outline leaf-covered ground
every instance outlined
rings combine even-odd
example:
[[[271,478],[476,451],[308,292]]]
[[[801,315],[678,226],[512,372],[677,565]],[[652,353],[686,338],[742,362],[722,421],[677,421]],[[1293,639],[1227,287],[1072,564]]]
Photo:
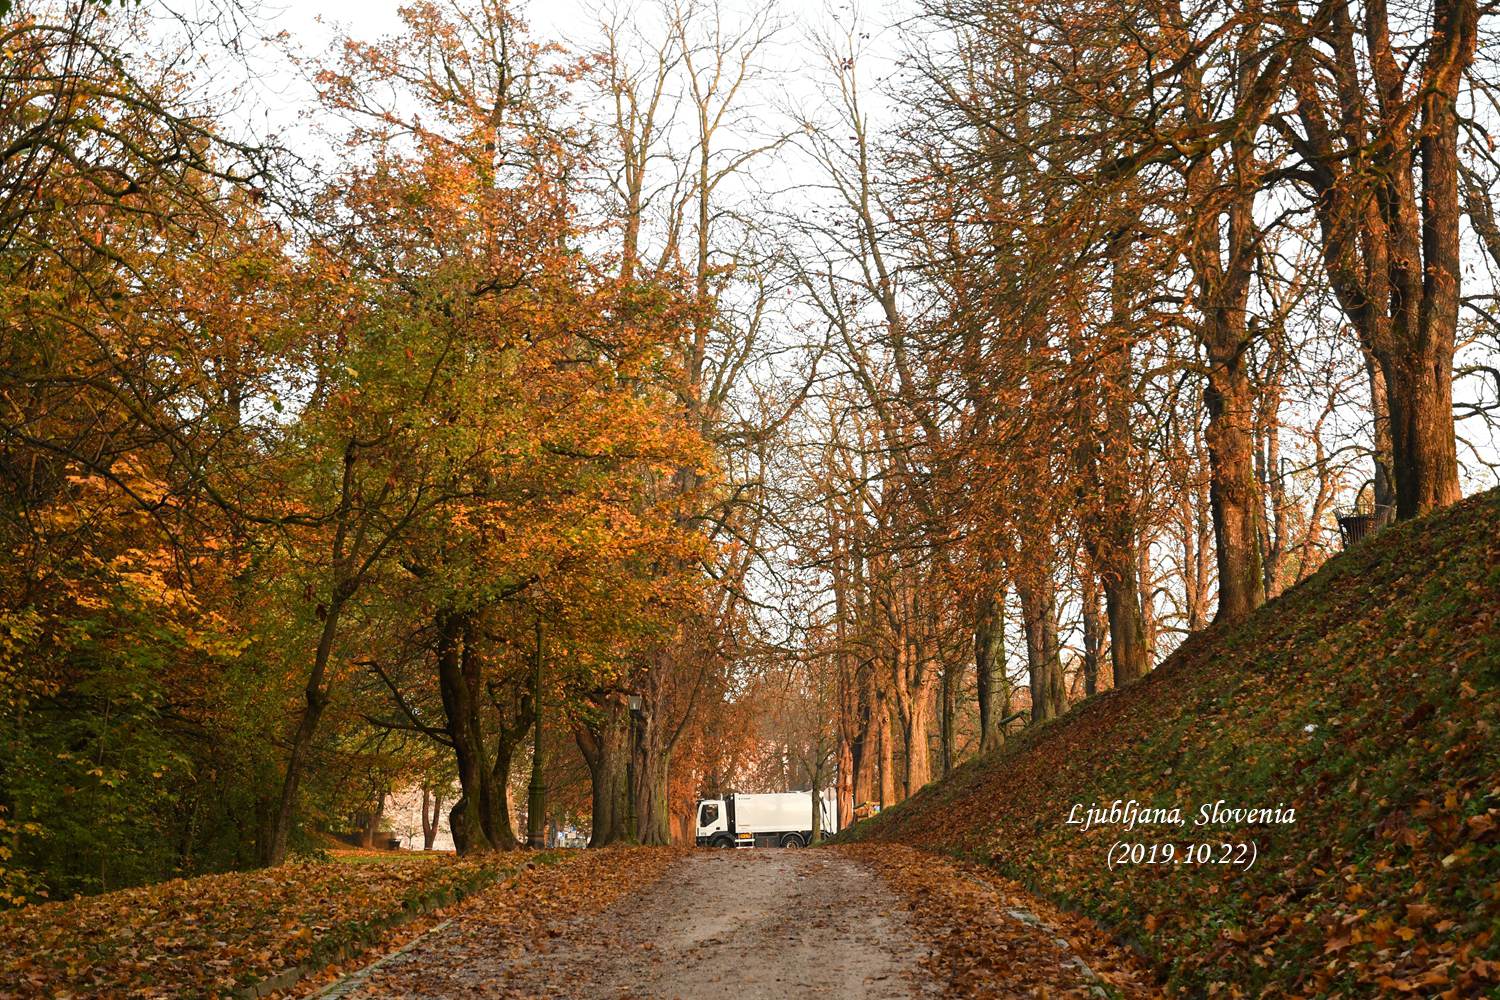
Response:
[[[411,853],[365,863],[293,863],[275,869],[183,879],[64,902],[40,904],[0,915],[0,1000],[16,997],[81,998],[196,998],[233,996],[239,989],[299,965],[319,966],[379,943],[393,917],[436,909],[513,874],[524,861],[562,861],[558,855],[481,857],[472,860]]]
[[[1087,917],[1060,910],[982,866],[896,845],[855,844],[832,848],[873,868],[904,900],[912,916],[910,922],[931,949],[922,964],[945,984],[945,996],[983,1000],[1097,998],[1101,987],[1117,1000],[1138,1000],[1159,995],[1150,966]]]
[[[1246,620],[1197,634],[1144,681],[1082,704],[845,833],[841,840],[900,842],[972,859],[1100,922],[1147,952],[1170,991],[1224,997],[1500,996],[1500,740],[1500,492],[1491,491],[1429,518],[1391,528],[1330,561],[1317,574]],[[1182,811],[1183,825],[1067,824],[1072,807],[1108,806],[1116,799]],[[1296,810],[1292,823],[1224,822],[1195,826],[1201,805]],[[1107,865],[1107,856],[1117,842],[1174,847],[1174,863]],[[1254,865],[1219,864],[1230,846],[1254,844]],[[1210,844],[1208,863],[1181,863],[1189,845]]]

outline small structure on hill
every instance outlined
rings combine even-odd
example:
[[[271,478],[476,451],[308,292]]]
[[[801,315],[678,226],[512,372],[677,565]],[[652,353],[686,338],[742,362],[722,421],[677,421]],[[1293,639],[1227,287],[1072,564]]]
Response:
[[[1335,514],[1339,527],[1343,545],[1345,549],[1371,535],[1375,534],[1394,521],[1394,511],[1393,506],[1369,502],[1358,502],[1353,506],[1337,509]]]

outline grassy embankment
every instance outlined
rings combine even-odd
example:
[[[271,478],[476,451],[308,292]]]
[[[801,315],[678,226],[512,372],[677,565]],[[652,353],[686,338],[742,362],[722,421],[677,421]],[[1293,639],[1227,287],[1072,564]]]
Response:
[[[1075,707],[840,836],[839,840],[898,842],[984,861],[1056,902],[1096,917],[1145,950],[1172,991],[1211,996],[1500,996],[1500,570],[1500,491],[1491,491],[1429,518],[1396,526],[1330,560],[1318,573],[1245,620],[1196,634],[1145,680]],[[1183,825],[1101,825],[1089,830],[1065,822],[1074,805],[1108,807],[1116,798],[1182,812]],[[1179,862],[1189,845],[1210,844],[1211,862],[1202,864],[1105,864],[1115,842],[1173,845]],[[1200,804],[1235,808],[1294,808],[1293,823],[1196,825]],[[1252,867],[1219,864],[1224,845],[1254,843],[1259,856]]]

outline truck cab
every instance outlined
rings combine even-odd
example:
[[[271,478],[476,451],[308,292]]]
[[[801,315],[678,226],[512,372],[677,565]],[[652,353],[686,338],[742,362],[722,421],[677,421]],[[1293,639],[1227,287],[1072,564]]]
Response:
[[[724,799],[701,800],[698,804],[696,842],[697,846],[703,847],[707,846],[722,847],[734,846],[735,842],[731,826],[728,802]]]

